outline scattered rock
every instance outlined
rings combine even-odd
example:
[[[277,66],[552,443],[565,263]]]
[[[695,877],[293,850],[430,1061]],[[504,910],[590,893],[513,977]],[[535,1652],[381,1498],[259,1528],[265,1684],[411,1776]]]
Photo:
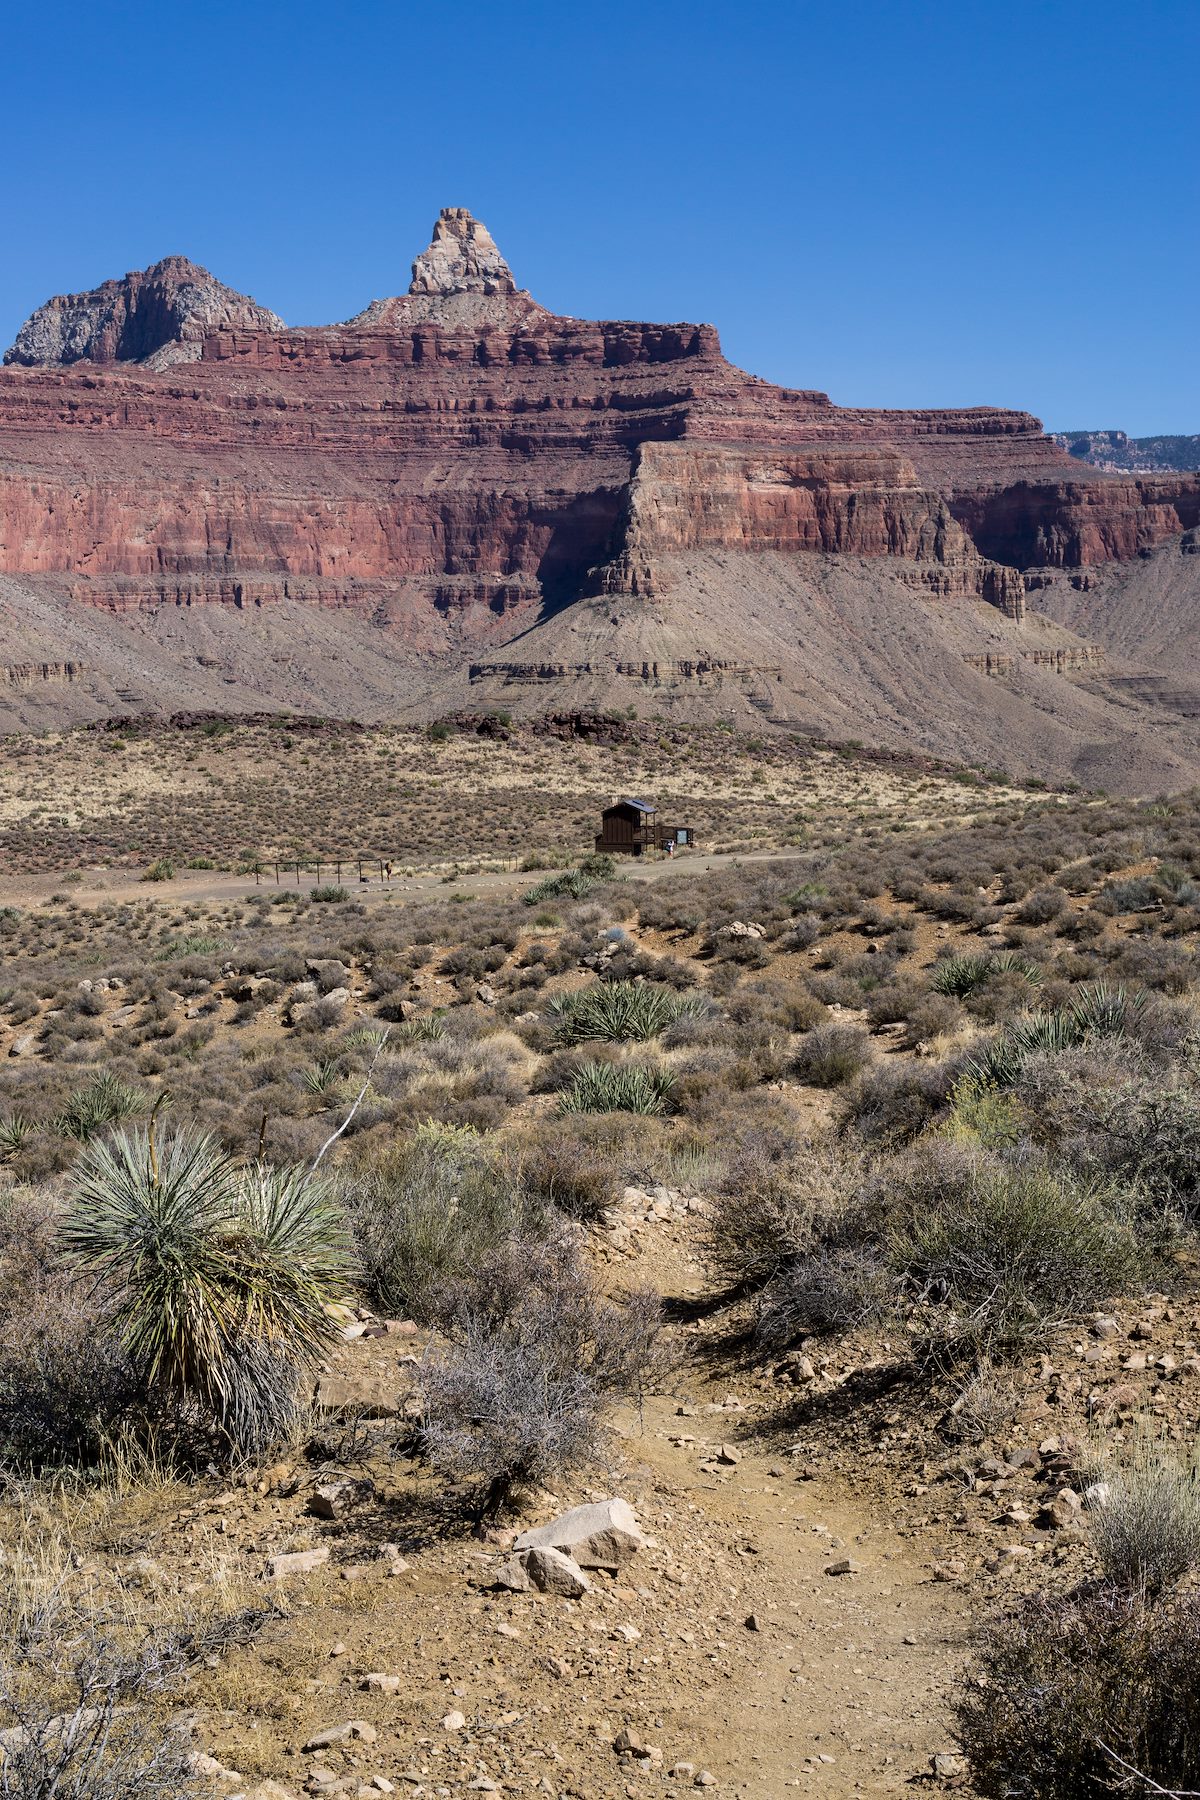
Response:
[[[302,1747],[304,1753],[311,1753],[353,1741],[371,1744],[376,1741],[378,1734],[375,1727],[365,1720],[352,1720],[337,1726],[330,1727],[311,1736]]]
[[[305,1551],[277,1553],[269,1557],[267,1563],[267,1576],[276,1579],[284,1579],[313,1572],[326,1564],[330,1556],[330,1546],[322,1546]]]
[[[314,1516],[329,1520],[341,1519],[358,1505],[373,1497],[375,1492],[374,1483],[369,1480],[346,1477],[338,1480],[321,1484],[314,1489],[308,1501],[307,1511]]]
[[[543,1546],[529,1549],[521,1558],[530,1581],[541,1592],[572,1598],[577,1598],[591,1591],[591,1585],[580,1566],[572,1557],[553,1547]]]
[[[611,1499],[574,1508],[548,1524],[522,1533],[515,1541],[515,1551],[549,1548],[564,1551],[581,1568],[618,1568],[647,1544],[630,1506],[620,1498]]]

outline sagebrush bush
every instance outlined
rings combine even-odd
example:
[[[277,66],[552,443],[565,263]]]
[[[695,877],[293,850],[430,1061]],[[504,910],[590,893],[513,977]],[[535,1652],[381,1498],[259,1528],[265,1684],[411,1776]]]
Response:
[[[515,1232],[530,1236],[540,1221],[538,1211],[497,1163],[484,1139],[475,1130],[427,1122],[397,1141],[378,1147],[372,1143],[342,1168],[339,1186],[351,1221],[369,1289],[377,1305],[386,1312],[428,1322],[436,1316],[439,1295],[445,1284],[480,1262]]]
[[[1167,1441],[1150,1421],[1145,1421],[1119,1453],[1102,1451],[1093,1458],[1088,1474],[1104,1498],[1089,1512],[1090,1536],[1105,1579],[1129,1593],[1157,1595],[1200,1567],[1200,1464]]]
[[[886,1241],[889,1259],[913,1296],[926,1307],[925,1328],[929,1348],[954,1357],[1010,1353],[1057,1324],[1077,1317],[1144,1278],[1145,1264],[1132,1225],[1117,1196],[1079,1184],[1068,1172],[1032,1159],[1009,1162],[994,1154],[951,1151],[949,1146],[939,1153],[910,1159],[879,1178],[891,1191]]]
[[[868,1035],[861,1027],[833,1022],[813,1029],[801,1042],[792,1060],[792,1071],[796,1080],[815,1086],[830,1087],[844,1084],[859,1074],[869,1060],[871,1053]]]
[[[716,1270],[730,1287],[759,1287],[793,1261],[810,1253],[855,1206],[862,1177],[861,1159],[834,1140],[798,1141],[780,1132],[749,1129],[728,1149],[721,1184],[710,1211],[708,1229],[709,1251]]]
[[[1098,1800],[1117,1792],[1175,1794],[1193,1790],[1200,1761],[1200,1614],[1191,1595],[1173,1593],[1155,1604],[1103,1584],[1062,1596],[1031,1595],[984,1629],[955,1706],[959,1737],[970,1764],[972,1787],[986,1800]]]
[[[180,1129],[156,1142],[153,1131],[135,1130],[89,1146],[73,1174],[60,1240],[75,1266],[102,1280],[111,1294],[115,1333],[146,1386],[196,1408],[236,1452],[257,1454],[292,1428],[302,1375],[311,1371],[336,1335],[326,1304],[345,1295],[354,1267],[344,1218],[326,1183],[307,1171],[256,1164],[240,1168],[206,1135]]]
[[[423,1362],[419,1376],[424,1405],[423,1442],[432,1462],[446,1474],[480,1483],[483,1513],[493,1513],[506,1502],[515,1487],[548,1482],[595,1459],[605,1408],[612,1400],[636,1392],[652,1359],[659,1323],[658,1297],[642,1292],[619,1304],[603,1297],[573,1242],[563,1236],[541,1240],[509,1239],[443,1292],[440,1321],[450,1347]]]
[[[107,1297],[90,1278],[82,1278],[64,1266],[57,1248],[57,1216],[53,1203],[42,1194],[10,1191],[0,1196],[0,1455],[7,1466],[26,1473],[58,1467],[95,1469],[120,1421],[142,1404],[144,1388],[115,1337]]]

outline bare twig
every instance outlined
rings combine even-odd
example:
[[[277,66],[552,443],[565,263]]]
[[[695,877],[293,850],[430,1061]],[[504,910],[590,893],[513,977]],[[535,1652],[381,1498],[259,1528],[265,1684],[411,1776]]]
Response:
[[[387,1041],[391,1027],[385,1029],[376,1047],[370,1063],[364,1083],[343,1123],[334,1131],[321,1147],[312,1165],[312,1172],[316,1171],[326,1153],[336,1140],[347,1130],[370,1086],[375,1065]]]
[[[1200,1790],[1167,1789],[1137,1769],[1097,1737],[1096,1744],[1127,1775],[1122,1785],[1128,1787],[1134,1782],[1141,1782],[1146,1793],[1163,1797],[1163,1800],[1200,1800]]]

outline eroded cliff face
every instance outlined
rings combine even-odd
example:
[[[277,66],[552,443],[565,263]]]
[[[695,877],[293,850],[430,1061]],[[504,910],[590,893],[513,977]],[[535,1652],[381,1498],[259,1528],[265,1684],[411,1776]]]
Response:
[[[36,366],[145,361],[162,366],[199,357],[201,341],[215,330],[239,325],[250,329],[271,332],[283,329],[282,320],[244,295],[228,287],[185,258],[172,255],[143,271],[136,271],[84,293],[54,297],[28,319],[4,357],[5,363]]]
[[[24,326],[0,376],[0,570],[53,585],[77,603],[127,613],[211,605],[257,611],[280,601],[357,612],[425,657],[473,654],[514,636],[549,610],[605,593],[656,603],[670,558],[690,550],[883,558],[916,592],[984,600],[1018,621],[1025,610],[1026,570],[1073,568],[1132,557],[1200,522],[1200,476],[1117,477],[1083,471],[1026,414],[989,409],[889,412],[837,407],[822,393],[773,387],[730,366],[711,325],[579,321],[550,314],[520,289],[486,229],[460,208],[443,213],[406,295],[376,301],[345,325],[295,330],[176,257],[86,295],[53,299]]]

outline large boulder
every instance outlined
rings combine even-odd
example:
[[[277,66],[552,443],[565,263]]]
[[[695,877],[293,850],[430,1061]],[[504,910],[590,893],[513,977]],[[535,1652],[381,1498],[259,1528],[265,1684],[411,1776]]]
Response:
[[[581,1568],[617,1569],[647,1543],[628,1504],[620,1498],[612,1498],[574,1508],[548,1524],[522,1533],[515,1541],[514,1550],[553,1549],[564,1552]]]

